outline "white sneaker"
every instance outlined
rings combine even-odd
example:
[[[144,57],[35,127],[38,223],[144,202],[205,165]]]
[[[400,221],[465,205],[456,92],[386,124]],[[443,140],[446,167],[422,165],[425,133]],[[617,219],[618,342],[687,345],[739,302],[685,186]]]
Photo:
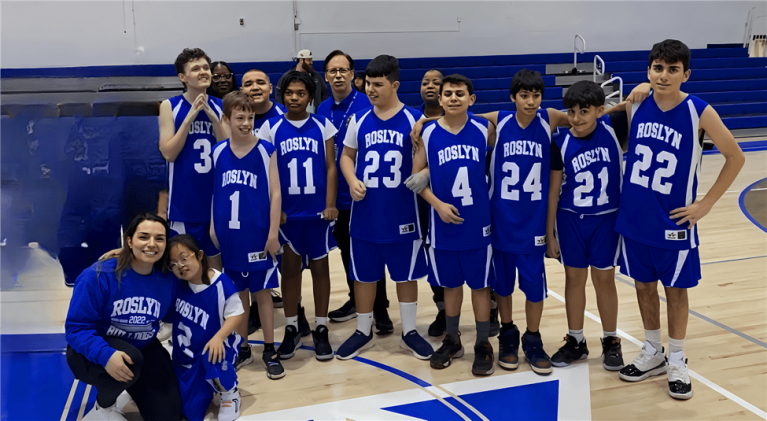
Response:
[[[232,391],[222,392],[220,398],[220,406],[218,414],[218,421],[232,421],[238,419],[240,415],[240,395],[238,389],[235,387]]]
[[[692,388],[687,366],[687,360],[685,359],[682,366],[675,363],[668,363],[668,392],[670,396],[676,399],[686,400],[692,398]]]
[[[96,403],[93,409],[86,415],[81,419],[84,421],[127,421],[123,414],[117,407],[116,403],[111,406],[106,408],[102,408]]]
[[[666,372],[667,362],[664,349],[658,350],[654,349],[649,342],[645,342],[640,354],[634,359],[632,363],[620,370],[619,376],[622,380],[636,382],[644,380],[651,376],[659,375]]]

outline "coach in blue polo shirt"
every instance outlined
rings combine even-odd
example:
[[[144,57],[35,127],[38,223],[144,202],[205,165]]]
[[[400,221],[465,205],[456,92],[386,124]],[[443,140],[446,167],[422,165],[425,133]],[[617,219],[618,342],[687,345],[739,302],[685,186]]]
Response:
[[[335,138],[336,160],[338,164],[348,123],[352,115],[371,106],[369,99],[363,92],[359,92],[353,87],[354,71],[354,61],[348,54],[336,49],[328,55],[324,62],[325,81],[330,85],[332,96],[320,104],[317,110],[317,114],[327,117],[338,130]],[[349,191],[349,186],[338,168],[338,186],[336,206],[339,212],[334,231],[334,236],[340,249],[349,287],[349,300],[340,308],[329,313],[329,319],[338,322],[349,320],[356,317],[356,308],[354,294],[354,282],[349,277],[349,268],[350,250],[349,223],[352,201]],[[383,278],[378,284],[374,312],[377,334],[391,333],[393,327],[387,311],[388,304],[385,285]]]

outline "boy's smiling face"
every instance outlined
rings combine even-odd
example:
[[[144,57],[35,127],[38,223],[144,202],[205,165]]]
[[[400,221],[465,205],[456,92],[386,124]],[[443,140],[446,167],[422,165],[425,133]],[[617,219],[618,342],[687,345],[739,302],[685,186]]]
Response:
[[[681,84],[687,81],[690,75],[690,70],[684,71],[683,63],[680,61],[673,63],[667,63],[660,59],[656,59],[648,69],[648,78],[651,84],[653,90],[660,94],[665,94],[677,92],[681,89]]]

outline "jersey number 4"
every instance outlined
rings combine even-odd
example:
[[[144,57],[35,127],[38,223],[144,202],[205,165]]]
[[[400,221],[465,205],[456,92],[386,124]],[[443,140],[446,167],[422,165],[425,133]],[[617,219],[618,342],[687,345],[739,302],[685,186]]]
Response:
[[[663,194],[670,194],[672,187],[672,182],[663,182],[662,179],[672,176],[675,173],[677,162],[676,156],[669,152],[665,151],[661,151],[655,156],[655,160],[661,164],[666,163],[666,167],[657,168],[654,173],[652,181],[652,189]],[[634,162],[631,173],[630,182],[646,188],[649,186],[649,176],[640,174],[652,166],[653,152],[647,145],[637,144],[635,150],[640,159]]]

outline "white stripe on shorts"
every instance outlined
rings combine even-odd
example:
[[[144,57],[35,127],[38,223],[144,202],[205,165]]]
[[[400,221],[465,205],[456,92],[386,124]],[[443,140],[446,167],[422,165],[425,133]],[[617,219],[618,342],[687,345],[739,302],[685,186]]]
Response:
[[[492,258],[492,246],[490,243],[487,247],[487,254],[486,269],[484,283],[484,287],[489,287],[488,283],[490,266]]]
[[[413,274],[415,266],[417,261],[419,249],[422,247],[422,239],[418,239],[413,241],[413,247],[411,253],[411,260],[409,272],[408,276],[407,281],[411,281],[415,279],[413,279]]]
[[[350,248],[349,246],[350,254],[350,264],[351,270],[354,276],[355,280],[359,281],[360,279],[356,272],[356,266],[354,263],[353,240],[350,236]]]
[[[269,280],[274,272],[277,268],[277,262],[273,260],[273,267],[267,271],[266,275],[262,289],[266,289],[268,284]],[[270,258],[270,255],[266,257]]]
[[[622,236],[620,240],[621,245],[623,258],[623,262],[625,265],[626,272],[629,277],[633,278],[631,274],[630,273],[630,269],[628,261],[628,258],[625,245],[625,240]]]
[[[679,276],[686,260],[689,250],[680,250],[678,256],[677,264],[675,270],[674,276],[671,282],[670,286],[673,287]]]
[[[443,286],[442,285],[439,279],[438,270],[437,266],[433,247],[429,247],[429,253],[430,257],[433,267],[433,271],[434,277],[436,281],[439,286]]]

